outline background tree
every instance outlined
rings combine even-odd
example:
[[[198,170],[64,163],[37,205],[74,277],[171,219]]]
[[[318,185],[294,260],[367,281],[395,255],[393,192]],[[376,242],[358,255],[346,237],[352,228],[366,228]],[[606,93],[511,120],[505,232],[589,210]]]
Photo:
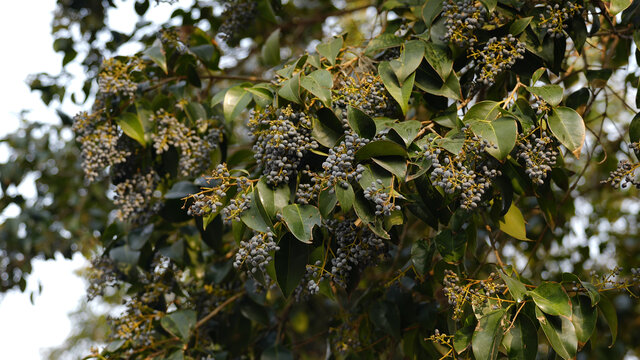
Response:
[[[3,195],[30,173],[37,172],[38,199],[27,203],[19,196],[3,196],[3,205],[19,204],[22,213],[0,225],[2,290],[23,284],[32,257],[95,251],[88,293],[91,299],[115,288],[124,292],[125,312],[110,321],[109,345],[90,354],[88,358],[120,358],[359,357],[455,358],[620,357],[638,352],[638,305],[631,300],[639,290],[636,169],[640,131],[633,91],[637,84],[636,65],[640,3],[625,1],[368,1],[199,1],[172,14],[172,25],[139,22],[131,35],[109,30],[104,17],[114,1],[60,1],[53,27],[56,50],[64,52],[63,66],[80,56],[88,75],[83,97],[93,104],[72,119],[61,113],[62,124],[35,135],[33,124],[4,140],[14,149],[11,161],[1,166]],[[31,83],[47,103],[66,96],[64,75],[38,74]],[[140,43],[145,49],[132,56],[115,56],[123,44]],[[152,4],[148,1],[124,3],[143,15]],[[72,127],[76,143],[54,135]]]

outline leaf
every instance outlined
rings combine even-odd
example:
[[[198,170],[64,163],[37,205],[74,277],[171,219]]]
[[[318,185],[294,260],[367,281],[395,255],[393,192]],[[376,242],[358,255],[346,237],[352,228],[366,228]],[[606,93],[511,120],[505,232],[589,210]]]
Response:
[[[442,10],[443,2],[439,0],[426,0],[422,9],[422,15],[426,28],[430,28],[432,24],[434,19],[439,15]]]
[[[261,50],[262,59],[265,64],[270,66],[274,66],[280,63],[281,60],[280,55],[280,29],[276,29],[275,31],[271,33],[265,42]]]
[[[629,133],[630,141],[633,142],[639,142],[640,140],[640,112],[633,117],[629,126]]]
[[[302,87],[304,88],[314,95],[324,103],[326,107],[331,107],[331,89],[333,86],[333,82],[332,77],[330,72],[324,69],[319,69],[302,78],[301,83]]]
[[[543,99],[552,106],[556,106],[559,105],[563,98],[563,88],[558,85],[546,85],[538,87],[526,87],[527,91]]]
[[[615,16],[630,6],[632,2],[632,0],[611,0],[609,11],[611,15],[611,16]]]
[[[533,86],[539,80],[546,71],[546,68],[542,67],[541,67],[534,72],[532,76],[531,83]]]
[[[147,56],[167,74],[168,73],[167,64],[166,58],[163,50],[160,46],[156,45],[149,48],[142,53]]]
[[[245,90],[253,95],[253,98],[257,105],[264,108],[271,104],[272,104],[274,96],[272,88],[270,84],[257,84],[252,87],[245,88]]]
[[[335,207],[338,200],[335,191],[331,191],[334,189],[328,188],[320,193],[318,197],[318,204],[319,210],[321,214],[324,218],[328,218]]]
[[[523,300],[527,292],[526,288],[524,284],[518,280],[508,275],[501,270],[497,271],[507,286],[510,293],[514,300],[518,303]]]
[[[503,219],[499,221],[499,226],[500,230],[513,237],[520,240],[529,241],[529,240],[526,236],[526,232],[525,221],[523,216],[520,210],[512,203],[509,209],[505,215],[504,215]]]
[[[286,297],[290,296],[299,284],[305,273],[310,250],[309,246],[297,241],[294,237],[289,234],[285,234],[277,245],[281,248],[275,254],[274,262],[276,274],[276,279],[281,290]]]
[[[527,292],[532,298],[537,306],[539,308],[544,312],[550,315],[559,316],[569,319],[571,318],[572,314],[571,302],[569,297],[562,286],[558,283],[552,282],[544,282],[534,290]]]
[[[472,349],[474,357],[478,360],[496,359],[499,353],[499,347],[502,340],[504,328],[503,320],[506,313],[506,309],[499,309],[488,313],[479,320],[472,338]]]
[[[418,273],[424,274],[431,268],[432,264],[432,260],[435,249],[435,247],[430,244],[424,239],[421,239],[414,242],[411,249],[411,260],[413,265]]]
[[[299,240],[305,243],[311,243],[312,234],[312,230],[315,225],[321,226],[321,216],[318,208],[310,205],[289,204],[282,209],[282,214],[286,224],[293,235]]]
[[[370,41],[365,49],[365,54],[368,56],[372,56],[378,52],[386,49],[400,46],[404,42],[401,38],[395,35],[387,33],[383,33],[378,36]]]
[[[582,147],[584,143],[586,134],[584,121],[576,111],[567,107],[556,107],[548,119],[548,123],[551,130],[555,137],[568,149],[573,153],[576,158],[579,158]]]
[[[127,112],[120,115],[116,120],[117,123],[126,135],[131,138],[135,140],[144,147],[146,147],[145,134],[144,128],[142,123],[140,119],[137,115],[132,113]]]
[[[502,117],[492,121],[480,120],[473,120],[468,122],[474,134],[486,140],[495,147],[490,146],[486,148],[486,151],[498,160],[502,160],[507,157],[515,145],[517,136],[517,125],[515,119],[508,117]]]
[[[441,255],[444,261],[450,263],[455,263],[460,260],[466,251],[467,239],[463,231],[455,234],[449,229],[445,229],[435,236],[434,240],[438,251]]]
[[[572,322],[575,328],[578,344],[580,348],[590,339],[596,327],[597,315],[597,308],[591,306],[590,299],[586,296],[579,296],[581,295],[572,297],[572,307],[573,313]]]
[[[535,360],[536,358],[538,342],[537,330],[535,326],[528,316],[523,313],[520,313],[513,323],[513,327],[504,335],[502,343],[507,351],[508,359],[525,360]]]
[[[135,266],[138,262],[141,252],[133,250],[127,243],[125,245],[112,248],[109,252],[109,257],[115,261],[121,263]]]
[[[340,204],[342,211],[346,213],[346,212],[350,211],[352,207],[355,200],[355,194],[351,184],[347,182],[344,182],[341,184],[336,183],[334,187],[336,197]],[[342,184],[346,184],[346,188],[343,188]]]
[[[348,122],[351,128],[360,136],[368,139],[372,139],[375,135],[376,128],[375,123],[369,115],[358,109],[353,107],[349,106],[347,112],[347,116]]]
[[[415,73],[411,74],[404,82],[401,86],[393,71],[389,62],[385,61],[380,63],[378,69],[379,74],[385,87],[400,106],[404,114],[407,114],[409,100],[414,83],[415,77]]]
[[[257,191],[260,202],[268,217],[273,218],[277,212],[284,208],[289,203],[290,193],[289,187],[285,185],[281,185],[277,187],[273,188],[266,183],[266,178],[262,177],[257,184]]]
[[[451,73],[453,68],[453,61],[449,58],[446,47],[435,44],[431,42],[425,42],[425,50],[424,57],[427,61],[445,83]]]
[[[400,312],[396,304],[386,301],[380,301],[375,303],[374,303],[369,311],[369,317],[374,326],[389,335],[395,338],[401,338],[401,331]]]
[[[544,314],[537,306],[535,312],[538,320],[550,344],[557,354],[566,360],[572,359],[576,355],[577,349],[577,339],[574,326],[569,318],[549,315]]]
[[[342,122],[337,118],[335,114],[331,109],[323,107],[316,112],[317,118],[313,118],[312,136],[322,145],[328,148],[332,148],[342,136],[344,131],[342,126]]]
[[[608,324],[611,332],[612,337],[612,341],[609,347],[611,348],[615,343],[617,337],[618,329],[618,322],[617,313],[615,308],[611,302],[606,296],[602,295],[597,305],[601,313],[604,317]]]
[[[509,33],[515,36],[520,34],[521,33],[528,27],[530,23],[533,18],[532,16],[529,17],[521,18],[514,21],[511,25],[509,29]]]
[[[415,85],[420,89],[430,94],[438,96],[443,96],[451,99],[460,100],[462,98],[459,80],[454,71],[452,70],[444,82],[434,73],[433,75],[426,71],[422,68],[418,68],[416,72]]]
[[[416,120],[410,120],[397,123],[392,123],[391,128],[400,136],[407,147],[411,144],[418,134],[421,128],[421,122]]]
[[[376,140],[369,143],[363,146],[355,152],[354,156],[357,161],[362,161],[373,157],[382,156],[400,156],[405,157],[407,154],[406,150],[399,144],[395,142],[388,140]]]
[[[211,70],[217,70],[219,61],[221,55],[219,50],[217,46],[210,44],[203,44],[201,45],[194,46],[189,49],[201,60],[201,62],[204,64]]]
[[[600,300],[601,295],[596,287],[592,284],[590,282],[582,281],[575,274],[571,273],[566,273],[566,272],[562,274],[562,278],[563,282],[574,283],[579,283],[587,290],[587,294],[590,298],[591,302],[591,306],[595,306]]]
[[[397,176],[404,183],[407,174],[408,166],[407,160],[402,157],[396,156],[385,156],[381,157],[373,158],[372,160],[386,170]]]
[[[224,96],[223,105],[223,111],[226,121],[230,122],[236,119],[239,115],[247,106],[251,102],[252,98],[252,94],[245,90],[245,87],[250,86],[250,84],[241,84],[232,87],[228,89]]]
[[[403,84],[406,79],[417,69],[421,62],[425,51],[424,42],[420,40],[412,40],[404,43],[404,48],[398,59],[391,60],[389,63],[395,74],[400,84]]]
[[[475,327],[473,326],[466,326],[456,331],[453,340],[454,350],[459,354],[467,349],[471,343],[472,337],[474,333]]]
[[[252,197],[251,202],[249,209],[243,212],[240,217],[242,222],[250,228],[257,231],[262,232],[266,232],[270,231],[270,221],[266,220],[260,211],[258,206],[259,196],[255,190],[254,191],[251,196]]]
[[[332,66],[336,64],[336,58],[340,51],[342,47],[343,43],[343,37],[336,37],[326,43],[319,44],[316,46],[316,50],[320,55],[324,57],[329,61]]]
[[[494,101],[486,100],[475,104],[468,110],[463,119],[463,121],[465,124],[474,120],[492,121],[497,119],[501,112],[500,103]]]
[[[301,105],[302,102],[300,98],[300,72],[291,77],[290,79],[286,80],[281,84],[281,88],[278,90],[278,94],[284,98],[288,100],[296,103]]]
[[[189,340],[191,333],[195,326],[197,318],[196,312],[193,310],[178,310],[163,317],[160,322],[163,328],[171,334],[180,338],[185,344]]]

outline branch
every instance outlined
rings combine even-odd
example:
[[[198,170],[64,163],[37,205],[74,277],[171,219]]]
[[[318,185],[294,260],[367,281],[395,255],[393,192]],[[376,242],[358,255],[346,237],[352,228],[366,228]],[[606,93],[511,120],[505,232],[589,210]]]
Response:
[[[195,329],[199,328],[223,310],[226,306],[230,304],[239,298],[244,295],[245,291],[244,290],[229,298],[204,317],[197,322],[194,328]]]

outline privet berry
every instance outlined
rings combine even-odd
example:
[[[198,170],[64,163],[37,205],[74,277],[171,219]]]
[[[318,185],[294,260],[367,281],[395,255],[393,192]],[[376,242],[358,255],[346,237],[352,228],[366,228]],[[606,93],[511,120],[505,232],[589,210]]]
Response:
[[[445,19],[445,23],[446,31],[443,40],[453,43],[458,46],[472,46],[476,44],[477,40],[475,33],[484,25],[487,20],[487,10],[480,2],[473,0],[445,0],[442,7],[442,12]]]
[[[340,115],[344,129],[347,131],[350,127],[348,123],[347,112],[349,106],[360,110],[373,117],[380,117],[392,115],[395,110],[395,104],[391,97],[384,86],[379,76],[368,73],[358,74],[358,78],[348,77],[342,79],[338,82],[338,86],[333,95],[333,107],[336,113]]]
[[[153,169],[146,173],[136,173],[133,177],[122,182],[116,185],[115,190],[114,204],[117,208],[116,213],[116,217],[121,221],[133,221],[143,219],[142,216],[148,216],[159,209],[151,206],[152,198],[153,194],[160,179],[158,175]]]
[[[399,210],[401,209],[399,205],[395,205],[395,197],[390,195],[390,192],[393,192],[393,188],[391,187],[388,193],[385,188],[381,179],[377,179],[368,187],[364,189],[364,196],[366,199],[375,203],[375,215],[378,216],[382,215],[389,216],[393,210]]]
[[[239,40],[239,35],[254,19],[256,15],[257,3],[255,0],[225,0],[224,3],[225,7],[222,16],[225,20],[218,29],[219,36],[226,42],[230,42]]]
[[[254,274],[258,271],[265,273],[266,266],[272,259],[271,253],[279,250],[280,249],[275,242],[273,233],[269,231],[265,233],[259,232],[254,232],[254,234],[249,240],[240,242],[240,246],[236,255],[233,265],[235,268],[239,268],[244,265]]]
[[[485,85],[492,85],[499,74],[509,69],[515,64],[516,60],[523,58],[526,49],[525,44],[521,42],[512,35],[510,34],[501,38],[491,37],[480,51],[471,50],[469,56],[477,61],[480,71],[476,81]]]
[[[299,302],[308,299],[308,297],[317,294],[320,290],[319,283],[322,279],[321,274],[323,270],[321,266],[322,266],[322,261],[318,260],[312,265],[307,264],[305,273],[298,286],[294,290],[294,296],[295,300]]]
[[[253,112],[249,123],[249,127],[255,139],[254,149],[254,156],[264,175],[268,184],[276,186],[281,183],[288,183],[296,173],[304,155],[310,150],[317,148],[318,144],[311,136],[311,120],[305,112],[294,110],[290,105],[283,109],[270,107],[260,112]]]
[[[329,154],[322,165],[324,172],[322,177],[330,186],[337,184],[344,188],[348,188],[348,183],[354,180],[359,181],[365,168],[360,164],[355,164],[355,153],[358,149],[367,144],[369,140],[361,137],[354,133],[348,133],[340,143],[329,150]]]
[[[553,141],[544,130],[539,137],[536,136],[535,132],[532,132],[527,135],[519,135],[519,141],[517,147],[517,157],[525,162],[525,172],[535,184],[544,185],[544,180],[555,164],[558,153],[553,146]]]
[[[561,4],[547,4],[543,13],[539,15],[539,19],[538,26],[546,31],[552,38],[559,38],[564,35],[564,31],[568,26],[568,20],[576,14],[580,13],[582,7],[578,4],[571,2],[564,2]]]
[[[135,92],[138,88],[138,84],[131,76],[133,72],[140,72],[144,70],[144,64],[138,57],[131,57],[129,58],[110,58],[103,61],[97,80],[100,93],[108,95],[121,95],[133,97]]]

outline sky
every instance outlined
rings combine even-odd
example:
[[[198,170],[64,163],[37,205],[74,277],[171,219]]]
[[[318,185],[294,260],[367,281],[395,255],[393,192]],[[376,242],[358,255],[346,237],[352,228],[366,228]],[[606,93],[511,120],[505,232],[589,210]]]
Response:
[[[71,260],[65,259],[60,255],[49,261],[37,260],[33,262],[33,270],[27,281],[27,288],[24,293],[14,290],[0,296],[0,359],[40,360],[44,349],[62,344],[67,337],[73,325],[68,318],[68,314],[78,307],[81,301],[85,301],[86,282],[74,273],[87,265],[87,260],[77,253]],[[26,0],[22,1],[4,1],[0,7],[0,34],[4,51],[0,60],[0,137],[19,128],[21,110],[28,109],[27,119],[54,123],[59,121],[55,111],[59,107],[68,114],[72,115],[84,108],[68,100],[61,104],[54,102],[49,108],[44,105],[37,93],[31,93],[25,81],[30,74],[45,72],[56,74],[60,71],[62,56],[53,51],[50,25],[57,0]],[[121,31],[130,31],[138,19],[133,10],[133,0],[123,1],[117,0],[116,5],[124,4],[121,9],[110,12],[110,26]],[[153,1],[148,13],[148,18],[154,21],[167,19],[176,6],[186,6],[193,1],[181,1],[173,5],[162,4],[155,6]],[[19,190],[33,197],[33,184],[24,184]],[[5,162],[9,156],[7,148],[0,146],[0,162]],[[69,89],[76,92],[84,79],[79,76]],[[82,74],[80,66],[72,63],[68,70],[74,74]],[[124,48],[122,55],[130,55],[139,49],[134,47]],[[13,215],[9,209],[0,214],[0,218]],[[33,305],[30,300],[30,292],[34,292]],[[41,284],[42,292],[37,291]]]

